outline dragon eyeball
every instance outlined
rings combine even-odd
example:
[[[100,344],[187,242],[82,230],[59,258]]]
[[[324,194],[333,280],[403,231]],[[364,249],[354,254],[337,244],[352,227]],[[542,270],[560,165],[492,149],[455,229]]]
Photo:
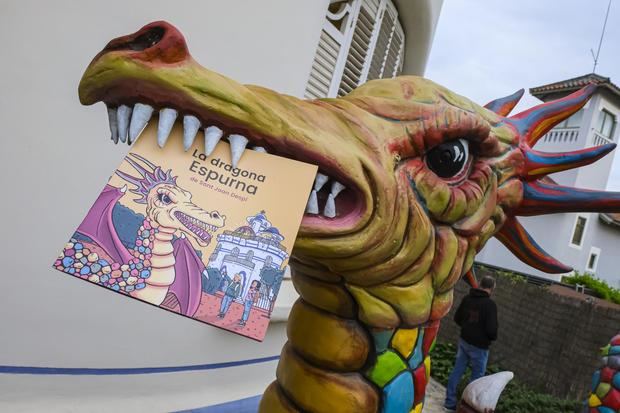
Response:
[[[445,179],[452,178],[458,175],[465,169],[469,162],[470,153],[469,152],[469,144],[467,140],[463,139],[459,139],[443,143],[434,147],[426,153],[425,160],[427,167],[438,176]]]

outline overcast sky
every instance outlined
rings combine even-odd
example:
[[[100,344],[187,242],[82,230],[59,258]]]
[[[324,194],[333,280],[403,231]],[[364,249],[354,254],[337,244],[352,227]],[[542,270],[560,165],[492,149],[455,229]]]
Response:
[[[596,51],[600,37],[608,0],[525,0],[513,1],[491,0],[445,0],[426,72],[427,77],[481,104],[509,94],[521,88],[528,88],[578,76],[592,72],[593,60],[590,49]],[[611,78],[612,82],[620,86],[620,0],[613,0],[596,73]],[[620,190],[620,155],[616,155],[614,167],[609,185],[609,189]],[[526,93],[516,112],[541,102]]]

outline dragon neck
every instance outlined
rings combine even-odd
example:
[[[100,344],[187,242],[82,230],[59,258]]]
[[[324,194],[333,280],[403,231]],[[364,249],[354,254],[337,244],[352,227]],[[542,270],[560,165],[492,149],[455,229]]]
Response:
[[[164,301],[171,285],[174,281],[175,277],[175,258],[173,252],[174,251],[172,241],[176,229],[158,225],[152,237],[150,264],[150,275],[145,281],[146,287],[140,290],[135,290],[131,295],[151,303],[159,305]],[[152,228],[152,223],[147,219],[144,223]]]
[[[260,413],[280,411],[315,411],[316,406],[321,406],[321,411],[356,412],[407,412],[418,413],[422,411],[425,390],[430,372],[430,353],[439,325],[438,321],[413,328],[395,328],[377,329],[364,324],[358,317],[358,304],[337,275],[329,274],[308,273],[305,269],[293,267],[293,280],[301,298],[293,305],[288,322],[288,341],[283,349],[277,371],[277,380],[269,386],[261,400]]]

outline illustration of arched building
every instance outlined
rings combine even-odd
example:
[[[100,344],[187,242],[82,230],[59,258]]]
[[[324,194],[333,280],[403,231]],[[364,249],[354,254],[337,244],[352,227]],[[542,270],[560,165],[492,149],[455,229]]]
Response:
[[[248,224],[231,231],[225,231],[217,237],[218,243],[213,253],[209,258],[208,267],[216,269],[223,273],[223,268],[226,267],[226,273],[230,278],[235,274],[246,274],[242,279],[241,295],[236,300],[241,302],[245,296],[253,279],[261,281],[261,272],[270,269],[283,272],[285,262],[289,255],[282,243],[284,238],[279,231],[267,218],[263,210],[257,214],[246,219]]]

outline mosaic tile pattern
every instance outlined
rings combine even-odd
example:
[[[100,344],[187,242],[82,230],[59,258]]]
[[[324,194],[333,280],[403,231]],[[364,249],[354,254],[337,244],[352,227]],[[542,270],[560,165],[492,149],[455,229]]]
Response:
[[[591,394],[587,402],[589,409],[589,413],[620,413],[620,334],[617,334],[608,345],[603,348],[601,352],[602,358],[602,367],[594,373],[592,380]]]
[[[372,331],[375,347],[376,361],[365,373],[367,378],[380,388],[383,393],[382,413],[421,413],[423,407],[425,390],[430,376],[431,362],[429,353],[434,345],[439,325],[439,321],[428,325],[414,328],[406,328]]]

